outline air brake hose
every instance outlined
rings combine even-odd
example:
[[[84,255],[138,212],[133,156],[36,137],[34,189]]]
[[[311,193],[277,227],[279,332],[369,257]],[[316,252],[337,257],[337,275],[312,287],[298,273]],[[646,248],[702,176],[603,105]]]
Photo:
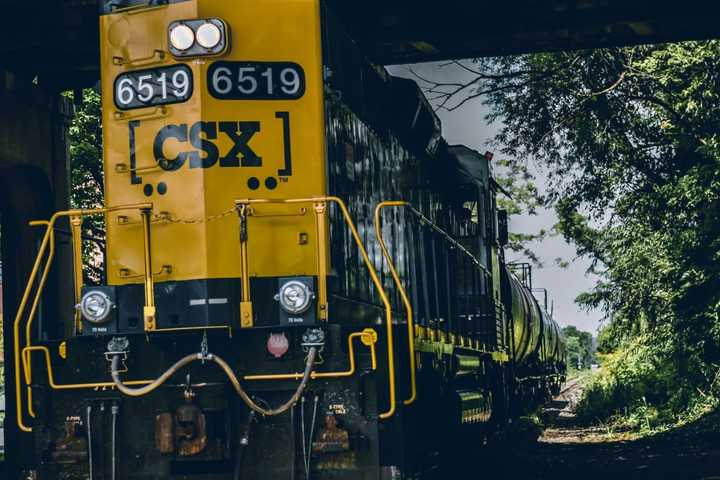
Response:
[[[185,366],[195,361],[213,361],[224,371],[236,392],[250,409],[260,414],[268,416],[279,415],[290,409],[300,398],[310,378],[317,353],[317,347],[311,347],[308,352],[306,364],[302,379],[295,392],[286,403],[275,409],[265,409],[256,404],[243,388],[231,367],[221,358],[212,354],[204,355],[200,353],[188,355],[177,362],[150,384],[139,388],[132,388],[125,385],[120,377],[120,371],[121,355],[117,354],[113,356],[111,364],[111,375],[116,388],[125,395],[133,397],[138,397],[146,395],[157,389],[179,370]]]

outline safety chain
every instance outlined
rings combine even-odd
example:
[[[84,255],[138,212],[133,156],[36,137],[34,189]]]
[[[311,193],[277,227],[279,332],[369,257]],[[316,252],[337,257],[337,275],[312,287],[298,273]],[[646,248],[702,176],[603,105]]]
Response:
[[[237,213],[239,217],[240,223],[240,242],[243,243],[247,242],[248,236],[247,227],[247,223],[248,209],[247,205],[243,204],[238,206],[234,209]]]
[[[208,358],[209,352],[207,330],[203,330],[203,336],[201,341],[200,350],[202,357],[202,363],[204,364],[206,359]]]
[[[208,223],[219,220],[231,215],[235,214],[237,208],[233,207],[214,215],[209,216],[205,218],[189,219],[181,219],[174,217],[168,212],[161,212],[153,216],[153,219],[158,222],[164,222],[176,224],[199,224]]]

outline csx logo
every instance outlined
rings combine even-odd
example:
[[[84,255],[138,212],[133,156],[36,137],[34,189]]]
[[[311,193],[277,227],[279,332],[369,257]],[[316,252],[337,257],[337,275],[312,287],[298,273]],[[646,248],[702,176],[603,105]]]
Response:
[[[250,144],[255,135],[261,131],[261,123],[257,121],[224,121],[214,122],[200,121],[191,125],[185,124],[172,124],[162,127],[156,135],[153,144],[153,155],[158,165],[166,171],[176,171],[186,164],[191,168],[210,168],[217,164],[221,167],[261,167],[264,161],[253,149]],[[282,141],[284,152],[282,162],[282,168],[277,169],[277,175],[284,181],[293,174],[291,147],[290,112],[275,112],[275,116],[282,124]],[[132,184],[142,184],[142,178],[137,175],[136,131],[142,124],[136,120],[128,122],[130,146],[130,180]],[[168,141],[180,144],[182,152],[174,153],[175,157],[166,157],[167,145]],[[222,152],[217,144],[228,143],[232,146]],[[188,149],[182,150],[182,145],[187,145]],[[231,142],[224,142],[225,137]],[[223,142],[217,141],[222,138]]]
[[[260,132],[261,126],[259,121],[231,121],[209,122],[200,121],[189,126],[185,124],[167,125],[158,132],[153,143],[153,154],[160,167],[167,171],[178,170],[188,163],[190,168],[209,168],[219,163],[219,167],[262,167],[262,158],[251,148],[249,144],[254,135]],[[185,143],[194,148],[179,153],[173,158],[166,158],[164,151],[165,143],[171,139],[181,143]],[[215,142],[220,134],[231,140],[232,147],[227,151],[221,153]]]

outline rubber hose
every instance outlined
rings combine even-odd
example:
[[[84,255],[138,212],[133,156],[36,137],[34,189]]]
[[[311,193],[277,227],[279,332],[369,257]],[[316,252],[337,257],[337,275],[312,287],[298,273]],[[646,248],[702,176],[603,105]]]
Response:
[[[248,416],[247,421],[238,437],[238,441],[237,456],[234,471],[233,480],[241,480],[242,467],[246,449],[249,444],[250,431],[255,417],[256,412],[251,411]]]
[[[89,480],[94,480],[93,457],[93,442],[91,426],[92,414],[92,406],[88,405],[86,409],[86,427],[88,450],[88,458],[89,476]]]
[[[300,398],[310,379],[317,353],[316,346],[309,349],[305,368],[302,379],[295,392],[286,403],[275,409],[266,409],[261,407],[254,402],[243,388],[231,367],[221,358],[212,354],[205,356],[199,353],[186,356],[177,362],[150,384],[139,388],[134,388],[124,385],[120,376],[119,368],[120,364],[120,355],[115,355],[112,360],[111,367],[111,375],[116,388],[125,395],[135,397],[147,395],[159,387],[180,369],[196,360],[212,361],[218,365],[225,373],[237,393],[246,405],[252,410],[263,415],[272,416],[281,414],[290,409]]]

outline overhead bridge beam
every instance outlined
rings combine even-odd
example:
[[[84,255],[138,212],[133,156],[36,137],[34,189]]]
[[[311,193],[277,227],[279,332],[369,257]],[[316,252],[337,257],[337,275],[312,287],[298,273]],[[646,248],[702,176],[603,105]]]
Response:
[[[418,0],[411,2],[404,0],[323,0],[324,4],[344,19],[351,33],[363,46],[369,58],[380,65],[558,50],[602,47],[720,37],[720,2],[704,0],[578,0]],[[7,69],[38,75],[48,88],[57,90],[90,85],[98,78],[98,0],[0,0],[0,11],[6,20],[0,30],[0,65]]]

